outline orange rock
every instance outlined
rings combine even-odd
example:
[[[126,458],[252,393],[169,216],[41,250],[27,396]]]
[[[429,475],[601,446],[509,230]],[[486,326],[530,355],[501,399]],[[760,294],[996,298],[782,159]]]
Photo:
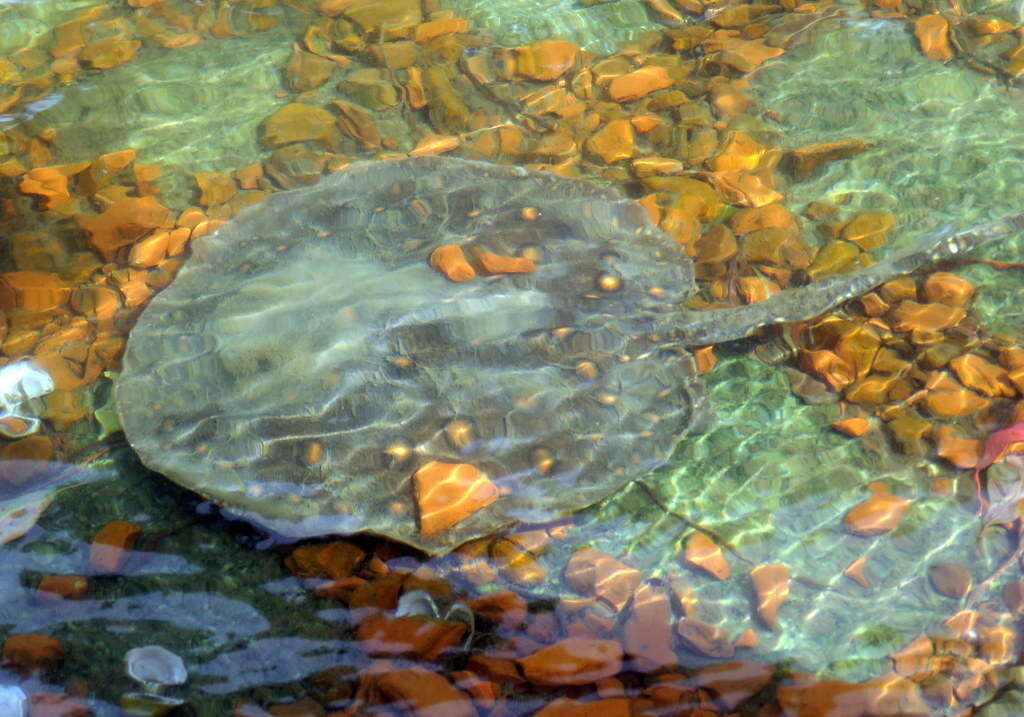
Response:
[[[918,41],[923,54],[930,59],[944,62],[951,59],[954,55],[949,36],[949,25],[945,18],[938,14],[930,14],[918,17],[914,26],[914,34]]]
[[[840,234],[843,239],[855,243],[863,250],[870,250],[881,246],[885,240],[885,234],[896,224],[896,218],[892,213],[885,210],[874,210],[859,214],[842,228]]]
[[[598,156],[604,162],[610,164],[624,159],[628,159],[634,155],[634,134],[631,122],[625,119],[611,120],[597,132],[590,136],[585,145],[588,152]]]
[[[694,567],[701,569],[719,580],[727,579],[731,574],[731,569],[720,547],[703,532],[696,531],[688,538],[685,549],[684,561]]]
[[[621,611],[641,582],[641,575],[639,571],[604,553],[590,548],[584,548],[573,553],[565,567],[565,577],[574,590],[582,594],[595,596],[604,602],[616,612]]]
[[[796,179],[806,179],[816,172],[823,165],[836,160],[850,158],[868,149],[871,145],[863,140],[851,138],[842,140],[806,146],[792,151],[789,154],[793,173]]]
[[[27,673],[41,671],[51,671],[57,667],[64,661],[65,651],[59,640],[48,636],[32,633],[11,635],[4,641],[2,650],[3,660],[21,672]]]
[[[864,572],[867,561],[867,557],[863,556],[857,559],[843,570],[843,575],[849,578],[855,582],[866,588],[870,588],[871,584]]]
[[[507,579],[517,584],[527,586],[536,586],[543,582],[547,575],[547,571],[536,559],[533,554],[508,539],[496,539],[489,545],[488,553],[493,563]]]
[[[678,661],[672,647],[672,613],[667,590],[643,584],[633,596],[631,611],[623,627],[623,644],[625,653],[632,658],[631,665],[628,669],[645,673],[659,672],[676,665]]]
[[[785,565],[779,564],[759,565],[752,569],[749,574],[755,593],[757,604],[756,608],[758,615],[765,624],[774,631],[778,629],[777,615],[779,607],[788,598],[790,570]]]
[[[485,474],[471,464],[456,464],[432,461],[418,468],[413,476],[421,533],[428,537],[448,529],[498,499],[498,488]]]
[[[765,169],[757,172],[739,171],[721,171],[710,173],[708,179],[727,201],[738,206],[751,207],[759,207],[774,203],[782,199],[782,195],[774,189],[774,179],[770,169]]]
[[[904,517],[912,502],[908,499],[898,498],[890,493],[884,484],[876,482],[869,485],[869,489],[873,492],[872,496],[849,510],[844,517],[844,528],[852,534],[862,536],[879,535],[895,529]]]
[[[431,266],[442,273],[451,281],[460,282],[468,281],[476,276],[476,272],[467,260],[460,246],[456,245],[444,245],[436,248],[431,254],[429,260]]]
[[[837,240],[832,240],[820,249],[807,271],[812,280],[817,280],[823,277],[842,273],[850,270],[855,267],[860,255],[859,249],[851,243]]]
[[[89,234],[89,245],[106,261],[112,261],[120,248],[133,243],[154,229],[170,228],[171,216],[170,211],[151,196],[137,198],[129,198],[116,202],[100,215],[80,215],[75,218]]]
[[[409,152],[409,156],[413,156],[436,155],[455,150],[461,145],[461,140],[456,136],[427,135],[419,141],[414,149]]]
[[[65,306],[70,299],[71,289],[57,274],[37,271],[19,271],[0,274],[0,308],[7,311],[18,309],[34,312],[49,312]]]
[[[915,329],[924,329],[940,331],[956,326],[966,316],[966,312],[961,308],[948,306],[940,303],[934,303],[920,304],[915,301],[907,299],[898,304],[890,313],[893,329],[900,332],[906,332]]]
[[[736,648],[756,648],[759,644],[759,638],[756,632],[752,629],[749,628],[740,633],[734,641],[733,646]]]
[[[502,694],[502,688],[495,682],[481,679],[468,670],[451,672],[450,676],[457,688],[469,694],[476,706],[485,710],[490,710],[494,708]]]
[[[510,684],[517,685],[526,683],[514,661],[481,654],[473,654],[467,664],[467,669],[489,680],[502,684]]]
[[[630,700],[623,697],[581,701],[560,697],[549,702],[539,710],[533,713],[533,717],[629,717],[633,714]]]
[[[504,629],[517,629],[521,627],[528,616],[526,600],[515,592],[504,590],[470,600],[468,604],[473,611],[491,620]]]
[[[113,521],[104,525],[95,535],[90,546],[89,563],[94,572],[99,575],[119,573],[127,557],[127,553],[132,549],[137,539],[141,533],[141,529],[133,523],[122,521]]]
[[[215,172],[196,172],[194,176],[200,192],[198,202],[201,206],[208,207],[228,202],[237,193],[238,189],[233,178],[229,175]]]
[[[614,675],[622,670],[623,649],[617,641],[570,637],[560,641],[554,645],[542,648],[517,661],[528,681],[538,686],[552,686],[583,685]]]
[[[815,717],[819,715],[833,717],[851,717],[863,715],[904,714],[900,712],[886,713],[869,712],[875,693],[874,689],[863,684],[832,681],[822,681],[795,685],[783,685],[778,688],[777,695],[778,702],[787,717]],[[922,713],[919,717],[924,717],[927,713]]]
[[[1007,372],[1001,367],[986,360],[975,354],[964,354],[949,361],[949,366],[958,379],[967,387],[989,397],[1012,397],[1017,395],[1017,391],[1008,378]]]
[[[389,670],[376,679],[375,686],[385,700],[401,706],[401,712],[407,712],[415,717],[476,717],[477,711],[469,697],[449,683],[443,676],[419,667],[413,667],[408,669],[398,670]]]
[[[719,626],[709,624],[693,618],[685,617],[677,621],[676,632],[686,648],[699,654],[709,657],[727,659],[734,655],[735,649],[726,630]]]
[[[853,367],[833,352],[826,350],[814,350],[800,349],[798,353],[798,363],[801,369],[825,381],[834,391],[841,391],[855,380],[856,374]]]
[[[577,46],[569,42],[558,40],[543,40],[526,46],[516,48],[515,56],[516,60],[516,72],[526,78],[542,81],[549,81],[556,80],[568,71],[575,64],[579,51]]]
[[[697,368],[698,375],[705,375],[711,372],[716,364],[717,360],[713,346],[707,346],[696,349],[692,351]]]
[[[965,597],[971,589],[973,582],[970,572],[961,563],[939,563],[929,567],[929,579],[934,589],[942,595],[958,599]]]
[[[19,189],[22,193],[35,195],[42,198],[42,207],[46,209],[57,209],[71,201],[71,196],[68,190],[68,175],[55,167],[38,167],[27,172],[19,185]]]
[[[86,703],[65,694],[40,692],[30,695],[30,708],[29,713],[30,717],[90,717],[92,712]]]
[[[703,44],[705,50],[708,54],[708,58],[733,68],[744,74],[749,73],[764,62],[783,54],[783,49],[769,46],[760,40],[747,40],[741,39],[736,31],[726,30],[717,30]]]
[[[761,229],[774,228],[796,233],[797,227],[796,221],[791,212],[780,204],[770,204],[760,207],[739,209],[729,218],[729,225],[737,236],[742,236]]]
[[[356,631],[356,637],[360,646],[368,655],[376,657],[413,657],[420,660],[432,661],[460,643],[466,630],[466,625],[460,622],[451,622],[420,616],[403,616],[399,617],[378,613],[369,615],[360,621]]]
[[[924,397],[923,405],[932,416],[943,417],[954,417],[971,415],[988,407],[991,402],[989,399],[983,398],[964,388],[948,390],[928,390]]]
[[[334,118],[328,111],[299,103],[289,103],[278,110],[267,119],[263,130],[262,139],[263,144],[271,149],[295,142],[308,141],[320,142],[333,150],[337,148],[336,128]]]
[[[848,437],[858,437],[864,435],[870,427],[869,421],[862,417],[852,417],[835,421],[831,425],[834,430]]]
[[[138,268],[151,268],[157,266],[166,256],[170,236],[167,231],[159,230],[149,236],[133,244],[129,253],[128,261],[131,266]]]
[[[37,587],[36,600],[43,603],[58,604],[63,600],[78,600],[84,597],[89,587],[89,582],[87,578],[81,576],[65,575],[52,575],[43,577]]]
[[[460,33],[464,33],[469,31],[469,21],[463,18],[446,18],[422,23],[417,25],[413,33],[413,40],[418,43],[426,43],[438,37]]]
[[[332,541],[328,543],[312,543],[299,546],[292,551],[284,561],[286,567],[299,578],[343,579],[352,576],[356,570],[366,559],[366,552],[357,546],[346,541]]]
[[[124,36],[118,35],[100,40],[88,45],[79,53],[77,58],[80,63],[99,69],[108,69],[130,61],[134,58],[136,52],[141,46],[141,42],[137,40],[131,40]]]
[[[716,172],[726,172],[742,170],[753,170],[757,169],[767,149],[744,132],[734,131],[728,133],[718,153],[707,162],[709,167]]]
[[[680,161],[675,159],[664,157],[645,157],[633,160],[631,166],[634,173],[637,177],[644,177],[658,175],[672,175],[681,174],[685,169],[685,165]],[[638,132],[643,132],[636,121],[636,118],[632,118],[631,123]]]
[[[923,285],[923,294],[926,301],[945,304],[949,306],[962,307],[968,304],[975,294],[975,287],[969,282],[952,273],[944,272],[937,272],[928,276]]]
[[[474,248],[473,255],[474,260],[478,263],[483,273],[488,275],[512,273],[530,273],[536,270],[536,264],[532,258],[524,257],[509,257],[497,255],[478,248]]]
[[[647,66],[631,72],[612,78],[607,88],[609,96],[613,101],[621,103],[633,101],[658,90],[664,89],[672,85],[673,81],[665,67],[659,66]]]

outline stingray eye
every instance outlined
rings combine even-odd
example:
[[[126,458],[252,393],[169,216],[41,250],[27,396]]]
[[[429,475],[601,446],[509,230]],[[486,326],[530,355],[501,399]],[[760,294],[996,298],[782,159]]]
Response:
[[[618,275],[610,272],[601,272],[597,278],[595,284],[598,289],[605,292],[614,292],[620,290],[622,286],[622,280]]]

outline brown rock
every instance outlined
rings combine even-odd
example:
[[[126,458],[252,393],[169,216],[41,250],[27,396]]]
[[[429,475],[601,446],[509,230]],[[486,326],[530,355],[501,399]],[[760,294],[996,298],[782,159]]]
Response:
[[[585,595],[592,595],[600,599],[616,612],[621,611],[641,582],[641,575],[639,571],[614,558],[594,549],[584,548],[573,553],[565,568],[565,578],[575,590]]]
[[[534,713],[534,717],[630,717],[632,713],[630,700],[625,698],[614,698],[584,701],[559,697]]]
[[[535,685],[547,686],[585,685],[621,672],[623,652],[622,648],[617,641],[569,637],[551,646],[542,648],[518,661],[527,680]]]
[[[401,705],[401,711],[418,717],[474,717],[478,714],[469,697],[463,692],[457,689],[442,676],[419,667],[415,667],[408,669],[390,671],[376,679],[376,687],[386,701]]]
[[[558,40],[543,40],[516,49],[516,71],[521,75],[530,79],[542,81],[550,81],[558,79],[575,64],[579,51],[577,46],[569,42]]]
[[[429,262],[432,267],[443,274],[451,281],[460,282],[468,281],[476,276],[476,272],[467,260],[460,246],[456,245],[444,245],[436,248],[429,257]]]
[[[101,575],[119,573],[123,565],[141,532],[141,528],[133,523],[122,521],[113,521],[106,524],[96,533],[90,546],[89,563],[95,573]]]
[[[771,683],[774,670],[773,665],[746,661],[733,661],[707,666],[692,674],[690,679],[697,687],[708,690],[721,702],[725,705],[727,711],[731,712],[757,694]]]
[[[310,141],[320,142],[333,150],[337,149],[336,125],[333,116],[326,110],[309,106],[301,103],[289,103],[278,110],[268,118],[265,124],[261,140],[264,145],[272,149],[295,142]]]
[[[421,532],[428,537],[447,529],[498,499],[498,487],[480,470],[469,464],[455,464],[432,461],[420,467],[413,476]]]
[[[2,651],[3,661],[9,664],[19,671],[26,673],[52,670],[59,666],[64,659],[65,651],[59,640],[48,636],[31,633],[10,636],[4,641]]]
[[[929,567],[929,579],[932,586],[937,592],[944,596],[959,599],[965,597],[971,589],[973,582],[972,576],[965,566],[959,563],[939,563]]]
[[[78,600],[84,597],[89,587],[89,580],[83,576],[63,575],[51,575],[43,578],[37,586],[36,600],[43,603],[58,604],[63,600]]]
[[[890,493],[884,484],[876,482],[869,485],[869,489],[873,491],[874,495],[855,506],[844,517],[844,528],[853,535],[868,536],[883,534],[896,528],[904,517],[911,504],[911,500],[896,497]]]
[[[676,632],[685,647],[701,655],[709,657],[727,659],[734,655],[734,647],[726,630],[722,627],[713,625],[691,618],[681,618],[677,623]]]
[[[685,562],[696,568],[702,569],[716,579],[724,580],[731,576],[731,569],[720,547],[703,532],[696,531],[687,539],[684,558]]]
[[[635,153],[634,142],[634,133],[632,125],[628,119],[620,119],[610,121],[588,139],[585,146],[588,152],[598,156],[604,162],[608,164],[632,157]]]
[[[491,620],[506,629],[516,629],[521,627],[527,618],[527,603],[523,597],[511,591],[506,590],[497,592],[471,600],[468,604],[474,612]]]
[[[368,616],[361,620],[356,631],[356,637],[362,649],[372,657],[414,657],[421,660],[432,661],[460,643],[466,630],[466,625],[459,622],[451,622],[419,616],[402,616],[398,617],[377,613]]]
[[[623,627],[623,644],[626,654],[632,658],[631,669],[639,672],[650,673],[659,672],[677,664],[678,660],[672,648],[671,624],[672,614],[667,590],[643,584],[635,593],[630,614]]]
[[[938,14],[930,14],[918,17],[914,26],[914,34],[918,41],[923,54],[930,59],[944,62],[951,59],[954,55],[949,36],[949,25],[945,18]]]
[[[757,566],[748,573],[755,592],[757,614],[766,625],[773,630],[778,630],[777,614],[779,607],[788,598],[790,571],[785,565],[779,564]]]
[[[628,102],[638,99],[658,90],[664,89],[672,85],[673,81],[665,67],[657,66],[647,66],[634,71],[612,78],[608,86],[608,94],[614,102]]]
[[[974,296],[976,290],[973,284],[952,273],[944,272],[936,272],[929,275],[925,281],[922,288],[925,301],[945,304],[949,306],[962,307],[968,304]]]

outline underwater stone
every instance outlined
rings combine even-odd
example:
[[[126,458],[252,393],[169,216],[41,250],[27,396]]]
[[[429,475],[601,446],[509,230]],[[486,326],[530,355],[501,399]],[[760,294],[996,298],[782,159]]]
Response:
[[[187,669],[179,656],[158,645],[150,645],[131,649],[124,655],[126,674],[132,679],[142,685],[147,691],[156,693],[168,686],[184,684],[188,677]]]

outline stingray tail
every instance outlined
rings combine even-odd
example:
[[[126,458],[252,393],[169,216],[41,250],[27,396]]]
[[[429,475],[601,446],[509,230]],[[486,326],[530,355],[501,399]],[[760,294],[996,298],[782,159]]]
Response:
[[[805,286],[785,290],[762,301],[748,306],[706,310],[683,310],[675,334],[680,343],[691,346],[716,343],[747,337],[764,325],[804,321],[826,312],[845,301],[863,294],[894,277],[911,272],[923,266],[956,257],[968,251],[1024,231],[1024,213],[1019,213],[956,233],[941,232],[937,240],[934,234],[921,239],[917,245],[885,259],[870,267],[848,274],[833,275]]]

